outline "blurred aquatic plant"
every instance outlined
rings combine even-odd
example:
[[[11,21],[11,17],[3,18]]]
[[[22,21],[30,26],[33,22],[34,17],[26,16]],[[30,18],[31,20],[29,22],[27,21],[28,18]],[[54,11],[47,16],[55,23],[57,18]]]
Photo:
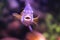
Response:
[[[42,34],[44,35],[47,39],[48,39],[50,35],[46,32]]]
[[[53,15],[49,13],[48,12],[45,20],[48,27],[48,29],[47,33],[44,33],[44,34],[48,39],[49,40],[55,40],[57,39],[55,38],[60,35],[60,25],[57,25],[59,24],[55,21],[54,20]],[[52,21],[53,19],[54,23],[52,25]],[[56,35],[57,35],[58,36],[56,36]]]
[[[56,40],[56,36],[55,35],[51,35],[50,40]]]
[[[59,24],[56,28],[56,33],[60,33],[60,26]]]

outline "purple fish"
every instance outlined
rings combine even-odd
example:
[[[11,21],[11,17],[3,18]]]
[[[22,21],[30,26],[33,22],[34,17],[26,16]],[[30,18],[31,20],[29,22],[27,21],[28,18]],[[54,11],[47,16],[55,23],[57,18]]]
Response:
[[[21,19],[22,23],[28,24],[27,23],[27,21],[29,25],[31,21],[32,23],[33,21],[33,11],[29,3],[27,4],[26,5],[22,13],[22,15]]]

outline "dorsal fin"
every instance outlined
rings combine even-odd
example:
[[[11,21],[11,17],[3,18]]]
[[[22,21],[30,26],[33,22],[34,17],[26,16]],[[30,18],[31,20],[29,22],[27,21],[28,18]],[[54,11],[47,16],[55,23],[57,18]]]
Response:
[[[33,10],[30,4],[29,3],[27,4],[26,5],[23,11],[21,11],[25,14],[29,13],[29,14],[33,13]]]

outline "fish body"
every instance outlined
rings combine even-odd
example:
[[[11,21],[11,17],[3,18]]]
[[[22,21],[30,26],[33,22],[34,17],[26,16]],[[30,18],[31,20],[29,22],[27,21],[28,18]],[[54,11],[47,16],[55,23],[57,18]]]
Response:
[[[21,22],[25,24],[29,24],[28,25],[32,23],[33,21],[33,11],[29,3],[25,6],[25,7],[23,11],[22,10]]]

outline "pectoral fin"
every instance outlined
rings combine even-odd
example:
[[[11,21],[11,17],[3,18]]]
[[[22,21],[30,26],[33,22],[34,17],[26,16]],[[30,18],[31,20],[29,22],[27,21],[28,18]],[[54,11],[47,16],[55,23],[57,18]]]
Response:
[[[12,15],[18,19],[21,19],[21,15],[20,15],[16,13],[15,13]]]

